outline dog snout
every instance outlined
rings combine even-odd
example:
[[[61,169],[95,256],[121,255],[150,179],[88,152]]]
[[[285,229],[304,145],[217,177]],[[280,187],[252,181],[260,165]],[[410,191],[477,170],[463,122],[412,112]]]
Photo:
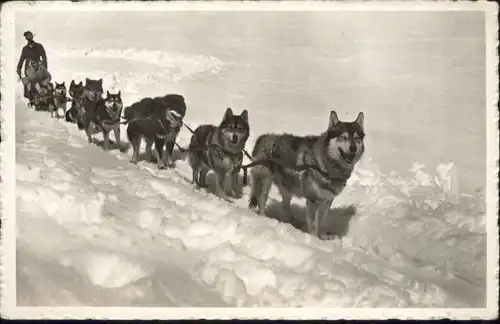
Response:
[[[231,139],[232,143],[235,144],[238,142],[239,138],[237,134],[233,133]]]
[[[357,149],[356,145],[353,143],[352,143],[349,148],[350,152],[352,153],[356,153]]]

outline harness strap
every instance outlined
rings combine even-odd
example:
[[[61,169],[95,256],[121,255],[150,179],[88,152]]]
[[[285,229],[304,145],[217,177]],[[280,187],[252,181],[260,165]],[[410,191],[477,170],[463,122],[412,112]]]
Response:
[[[238,164],[234,162],[236,157],[240,152],[235,153],[225,150],[217,144],[208,144],[212,137],[208,137],[204,145],[199,145],[195,147],[182,148],[178,143],[174,141],[174,143],[179,149],[182,153],[188,152],[190,153],[208,151],[212,149],[216,150],[219,152],[229,156],[229,157],[238,170],[241,169],[241,163]],[[206,159],[205,163],[212,167],[207,154],[206,157],[204,153],[203,157]],[[189,126],[186,125],[189,130]],[[210,135],[213,136],[213,134]],[[196,136],[195,139],[196,141]]]
[[[248,180],[248,169],[258,165],[268,165],[269,167],[273,164],[289,169],[293,169],[299,172],[307,170],[312,170],[317,172],[324,178],[330,181],[339,181],[345,184],[346,179],[341,177],[333,177],[315,165],[311,165],[305,164],[294,166],[285,165],[283,162],[271,157],[266,159],[257,160],[245,165],[240,164],[236,167],[243,170],[243,184],[247,186]],[[196,147],[183,148],[174,140],[174,144],[178,147],[181,152],[195,152],[210,149],[215,149],[228,155],[234,162],[234,157],[237,153],[228,152],[219,146],[214,144],[207,144]],[[142,118],[135,118],[131,120],[126,120],[121,124],[126,124],[142,120],[152,119],[152,116]],[[193,129],[185,123],[182,124],[194,135]],[[253,157],[245,150],[242,151],[251,161]],[[159,119],[157,119],[161,127],[166,131]],[[273,153],[275,148],[274,146],[272,151]]]
[[[267,165],[269,168],[273,164],[277,165],[283,168],[293,169],[299,172],[307,170],[312,170],[317,172],[323,177],[331,182],[335,181],[339,181],[345,184],[347,179],[340,177],[332,177],[326,172],[322,170],[318,167],[314,165],[305,164],[294,166],[295,167],[285,165],[282,161],[279,161],[273,158],[266,158],[268,159],[263,159],[255,161],[251,163],[241,166],[244,172],[243,177],[243,184],[246,185],[247,183],[247,177],[248,169],[255,166],[260,165]]]
[[[59,98],[55,95],[53,95],[51,96],[55,99],[56,98],[60,99],[64,99],[66,103],[67,102],[71,102],[74,100],[71,98],[67,97],[63,98]],[[54,93],[54,90],[53,91]]]
[[[153,118],[152,116],[148,116],[148,117],[139,118],[135,118],[130,120],[126,120],[126,119],[122,122],[119,123],[122,124],[126,125],[130,123],[136,122],[144,120],[155,120],[159,123],[160,127],[164,130],[165,134],[168,134],[168,132],[163,124],[163,122],[158,118]],[[174,141],[174,144],[183,152],[185,152],[185,148],[184,150],[179,144]]]
[[[125,119],[121,124],[127,125],[127,124],[139,121],[146,120],[150,120],[153,118],[149,117],[146,117],[142,118],[136,118],[129,120]]]
[[[112,119],[113,115],[118,115],[117,118],[109,120],[106,119],[100,120],[102,123],[109,124],[114,124],[117,122],[119,122],[120,124],[119,118],[120,120],[121,110],[122,110],[121,108],[118,114],[116,114],[109,110],[105,103],[103,105],[105,110]],[[97,118],[99,119],[98,115]],[[99,106],[98,109],[100,108]]]
[[[243,148],[243,152],[248,159],[252,160],[252,158],[250,154],[244,149]],[[186,128],[194,135],[194,132],[192,128],[188,125],[185,123],[183,123]]]

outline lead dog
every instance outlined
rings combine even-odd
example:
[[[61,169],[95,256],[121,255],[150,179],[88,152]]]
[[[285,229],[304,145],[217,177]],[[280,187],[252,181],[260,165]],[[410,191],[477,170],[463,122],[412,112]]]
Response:
[[[252,161],[270,161],[252,168],[251,173],[252,182],[249,203],[249,208],[254,209],[260,214],[264,215],[265,206],[272,183],[276,185],[282,197],[282,206],[289,221],[292,216],[291,203],[292,196],[305,198],[307,211],[306,220],[307,230],[310,234],[320,237],[320,225],[326,216],[334,198],[341,193],[350,177],[354,167],[364,153],[364,144],[363,140],[365,135],[363,127],[364,117],[362,111],[354,122],[343,122],[339,120],[335,111],[331,111],[329,123],[326,131],[319,135],[313,135],[301,137],[289,134],[264,134],[257,138],[252,154]]]

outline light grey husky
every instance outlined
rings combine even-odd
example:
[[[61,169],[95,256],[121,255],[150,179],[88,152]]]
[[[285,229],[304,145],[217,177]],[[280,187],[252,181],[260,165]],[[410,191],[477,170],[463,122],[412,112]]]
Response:
[[[249,208],[256,209],[259,214],[263,215],[266,203],[272,183],[276,185],[282,197],[282,205],[288,221],[293,217],[290,204],[292,196],[305,198],[307,211],[306,220],[307,230],[310,234],[320,237],[320,225],[326,216],[335,197],[341,193],[355,166],[364,152],[364,144],[363,140],[365,135],[363,127],[364,116],[361,111],[354,122],[343,122],[339,120],[335,111],[331,111],[328,127],[322,134],[315,136],[311,135],[302,137],[289,134],[264,134],[257,138],[252,154],[252,161],[268,161],[261,165],[254,166],[251,170],[251,193],[249,201]]]

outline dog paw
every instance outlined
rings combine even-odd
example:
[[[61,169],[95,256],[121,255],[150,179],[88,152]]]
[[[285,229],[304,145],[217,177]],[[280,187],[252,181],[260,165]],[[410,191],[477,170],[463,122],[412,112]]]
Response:
[[[133,159],[129,161],[132,163],[135,164],[139,163],[138,162],[138,161]]]
[[[249,204],[248,208],[252,211],[258,215],[260,215],[260,211],[258,207],[259,206],[250,206]]]
[[[218,199],[228,202],[232,202],[225,191],[223,190],[219,190],[221,191],[216,190],[215,194]]]
[[[206,190],[207,188],[207,186],[204,186],[199,184],[195,184],[193,185],[194,191],[198,192],[202,192]]]
[[[165,169],[169,168],[169,165],[162,159],[158,159],[160,160],[156,160],[158,161],[156,162],[159,169]]]

